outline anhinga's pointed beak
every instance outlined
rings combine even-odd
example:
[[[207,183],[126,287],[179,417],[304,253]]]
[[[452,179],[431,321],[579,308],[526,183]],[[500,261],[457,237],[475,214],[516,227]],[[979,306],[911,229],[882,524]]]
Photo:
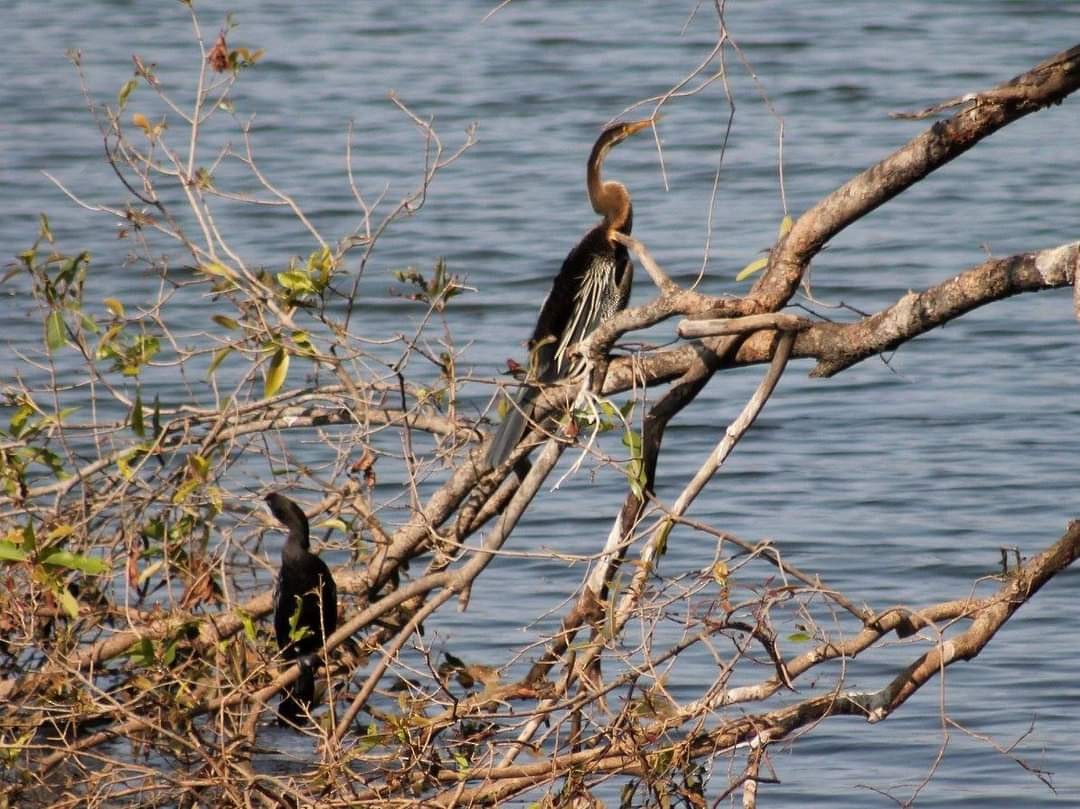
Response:
[[[622,124],[625,130],[623,137],[628,137],[644,129],[651,127],[660,118],[653,118],[630,122]]]
[[[598,139],[598,145],[603,144],[605,151],[629,137],[653,125],[657,119],[653,118],[636,121],[616,123],[604,131]]]

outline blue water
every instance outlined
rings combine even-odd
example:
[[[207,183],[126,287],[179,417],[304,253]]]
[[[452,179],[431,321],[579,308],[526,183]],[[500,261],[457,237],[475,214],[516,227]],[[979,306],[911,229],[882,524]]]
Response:
[[[333,240],[360,221],[344,173],[347,124],[354,121],[355,170],[364,195],[396,201],[416,186],[423,167],[423,134],[387,99],[390,92],[435,126],[451,152],[477,124],[477,145],[435,178],[422,213],[389,229],[363,273],[353,328],[368,339],[416,328],[423,310],[388,294],[396,267],[428,268],[440,256],[477,291],[454,300],[445,317],[466,371],[491,378],[521,346],[560,259],[593,219],[583,193],[583,160],[600,127],[639,100],[664,92],[703,59],[715,42],[716,18],[709,6],[639,2],[515,3],[484,20],[493,3],[238,3],[230,44],[266,48],[264,61],[243,76],[233,97],[238,119],[254,116],[253,141],[260,167]],[[809,380],[810,363],[794,362],[760,420],[690,514],[747,539],[773,538],[792,562],[873,608],[963,597],[977,577],[995,572],[1002,544],[1031,555],[1055,540],[1076,510],[1079,333],[1067,291],[1003,301],[926,335],[882,362],[873,358],[831,380]],[[783,123],[787,208],[795,215],[927,126],[886,117],[997,83],[1074,43],[1080,4],[987,1],[782,3],[729,0],[726,21]],[[89,203],[123,201],[64,50],[77,47],[92,95],[111,102],[131,73],[131,53],[156,63],[163,82],[189,101],[197,58],[182,4],[8,0],[1,14],[6,35],[0,86],[0,246],[8,257],[28,247],[45,210],[65,250],[94,252],[88,302],[99,314],[108,295],[131,307],[154,300],[160,280],[128,259],[129,242],[115,239],[115,222],[77,207],[41,174],[47,170]],[[837,237],[812,265],[817,300],[873,311],[994,255],[1051,247],[1077,239],[1077,99],[1009,127]],[[772,241],[784,211],[777,179],[777,121],[733,53],[726,56],[737,112],[722,167],[707,256],[710,192],[729,110],[721,84],[669,104],[660,127],[664,166],[646,135],[620,146],[608,167],[634,193],[635,233],[676,278],[689,282],[705,265],[704,292],[739,293],[734,274]],[[1056,794],[990,747],[956,730],[918,806],[1080,805],[1076,709],[1080,707],[1073,571],[1039,592],[977,660],[948,670],[946,704],[953,719],[1005,747],[1036,723],[1013,753],[1054,774]],[[781,785],[762,785],[762,805],[816,807],[895,805],[867,786],[908,797],[932,766],[943,740],[936,682],[882,725],[836,720],[771,751]],[[494,564],[475,588],[469,610],[429,621],[429,638],[472,662],[499,663],[539,627],[551,629],[584,570],[552,560],[508,558]],[[582,472],[536,502],[510,542],[511,550],[591,553],[600,546],[625,485],[615,474]],[[669,430],[661,463],[661,496],[673,497],[750,395],[762,371],[746,369],[720,375]],[[223,205],[216,213],[222,230],[249,263],[276,268],[315,249],[310,235],[284,211]],[[0,287],[1,377],[45,381],[14,352],[41,356],[41,324],[16,281]],[[905,645],[849,664],[849,686],[878,689],[916,654]],[[713,540],[677,530],[661,570],[688,574],[712,562]],[[180,337],[214,329],[200,295],[188,293],[169,305]],[[207,399],[201,377],[162,373],[150,379],[166,401]],[[673,672],[671,689],[685,698],[715,674],[705,654]],[[263,457],[254,457],[223,483],[241,511],[250,507],[243,474],[271,480]],[[404,471],[382,461],[379,495],[398,495]],[[126,110],[160,115],[160,103],[141,85]],[[206,132],[204,161],[236,133],[223,127]],[[325,461],[312,435],[290,438],[294,451]],[[491,387],[477,385],[467,392],[468,407],[482,408]],[[406,498],[384,512],[390,525],[408,519]],[[211,39],[223,17],[207,8],[201,24]],[[634,303],[647,301],[653,290],[640,270]],[[656,343],[672,339],[673,323],[648,334]],[[832,318],[851,314],[816,306]]]

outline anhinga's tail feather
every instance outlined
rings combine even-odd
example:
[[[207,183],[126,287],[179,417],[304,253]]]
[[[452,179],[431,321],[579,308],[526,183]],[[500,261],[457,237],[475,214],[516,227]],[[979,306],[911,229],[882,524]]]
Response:
[[[512,452],[526,431],[533,403],[539,392],[539,388],[532,386],[525,386],[520,389],[498,429],[487,454],[487,462],[490,468],[498,467]]]

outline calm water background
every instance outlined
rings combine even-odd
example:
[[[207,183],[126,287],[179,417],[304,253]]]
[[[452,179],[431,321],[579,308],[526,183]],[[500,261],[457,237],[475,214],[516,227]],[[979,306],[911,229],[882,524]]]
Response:
[[[370,194],[389,184],[392,200],[416,184],[423,138],[386,97],[392,89],[454,147],[472,121],[480,127],[477,147],[437,178],[422,215],[396,228],[381,242],[361,288],[364,334],[404,329],[419,311],[386,295],[392,267],[428,266],[441,255],[478,290],[452,306],[448,320],[475,374],[491,377],[525,337],[557,263],[593,218],[584,199],[582,163],[599,128],[633,102],[664,91],[707,55],[715,39],[715,18],[706,7],[687,25],[694,3],[515,2],[484,23],[492,3],[300,3],[240,2],[230,44],[266,48],[267,55],[233,95],[239,114],[257,113],[254,145],[264,173],[299,199],[322,232],[337,238],[359,218],[344,179],[345,127],[354,119],[359,180]],[[794,363],[759,423],[692,514],[747,538],[774,537],[792,562],[875,607],[963,596],[973,578],[993,571],[1004,543],[1032,554],[1057,538],[1078,509],[1080,385],[1075,366],[1080,334],[1065,291],[998,303],[905,346],[887,366],[875,358],[827,382],[806,379],[809,363]],[[889,120],[886,112],[916,108],[1008,78],[1077,40],[1080,4],[1023,2],[731,2],[727,23],[785,124],[784,166],[788,206],[794,215],[926,126]],[[40,174],[46,169],[92,200],[120,200],[64,50],[79,48],[93,93],[110,101],[131,73],[130,53],[158,63],[163,79],[190,88],[197,57],[180,3],[7,0],[1,13],[7,46],[0,52],[0,252],[11,257],[32,242],[38,211],[48,211],[64,249],[93,251],[92,302],[114,294],[131,304],[152,299],[158,281],[125,262],[126,243],[113,239],[113,223],[76,208]],[[1077,99],[1010,127],[838,237],[813,265],[815,294],[872,311],[993,255],[1054,246],[1077,238]],[[953,718],[1007,746],[1036,722],[1015,752],[1055,775],[1056,795],[985,745],[956,732],[918,806],[1080,806],[1080,683],[1074,571],[1040,592],[976,661],[949,670],[947,700]],[[763,786],[763,806],[893,806],[862,784],[907,794],[932,765],[942,740],[937,689],[929,686],[883,726],[829,722],[797,745],[772,750],[783,784]],[[690,280],[703,265],[710,190],[729,108],[718,85],[668,107],[661,129],[668,188],[647,137],[619,147],[608,167],[635,195],[635,232],[676,277]],[[729,52],[737,115],[723,166],[703,290],[738,293],[733,274],[772,240],[783,212],[777,180],[776,121]],[[469,612],[431,623],[436,637],[469,659],[495,663],[530,635],[522,629],[567,593],[581,573],[546,562],[513,560],[493,566],[474,593]],[[513,548],[589,551],[599,546],[624,483],[583,475],[540,500],[514,536]],[[761,373],[753,368],[719,377],[670,431],[662,461],[666,496],[676,490],[742,405]],[[249,261],[276,266],[313,248],[305,233],[283,216],[223,211],[224,229]],[[10,284],[1,290],[2,376],[29,371],[12,352],[40,350],[41,323]],[[663,560],[666,572],[694,571],[712,560],[712,543],[686,535]],[[880,688],[911,648],[849,668],[851,687]],[[207,311],[193,298],[177,318],[208,329]],[[203,28],[211,37],[225,13],[205,10]],[[705,668],[679,672],[684,686],[712,676]],[[163,398],[192,396],[192,388],[163,386]],[[641,273],[635,302],[652,295]],[[128,109],[151,103],[142,86]]]

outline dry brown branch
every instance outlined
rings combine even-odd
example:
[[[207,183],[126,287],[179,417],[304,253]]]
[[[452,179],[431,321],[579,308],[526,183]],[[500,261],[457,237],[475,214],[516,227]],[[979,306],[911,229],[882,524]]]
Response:
[[[1060,540],[1030,560],[992,595],[967,610],[972,622],[968,629],[938,643],[877,692],[831,692],[764,713],[725,720],[686,739],[683,750],[687,755],[713,757],[744,747],[757,751],[785,738],[797,730],[835,716],[860,716],[870,723],[884,720],[914,693],[948,665],[975,657],[1016,610],[1030,599],[1049,580],[1080,557],[1080,522],[1072,522]],[[661,739],[672,724],[687,721],[693,714],[643,727],[636,736],[621,743],[605,744],[537,763],[507,766],[468,774],[484,784],[458,793],[456,799],[491,806],[555,775],[587,764],[590,772],[616,772],[642,774],[660,751],[646,753],[643,760],[637,740],[645,738]],[[444,783],[459,783],[462,773],[445,771],[436,776]],[[820,661],[837,653],[829,644],[813,653]],[[928,614],[952,611],[945,603],[924,610]],[[725,706],[741,700],[743,691],[736,689],[739,693],[721,701]],[[445,793],[434,805],[444,805],[452,793]],[[850,644],[846,655],[853,658],[858,651]],[[794,676],[806,670],[788,665]]]
[[[976,308],[1019,294],[1044,291],[1072,286],[1080,256],[1080,243],[1073,242],[1044,250],[986,261],[920,293],[911,292],[892,306],[854,323],[817,323],[799,333],[793,348],[793,359],[816,359],[820,362],[811,374],[818,377],[831,376],[865,359],[893,349]],[[603,395],[613,395],[633,388],[637,373],[657,383],[673,380],[686,372],[698,359],[703,350],[715,350],[721,340],[705,338],[701,343],[658,352],[635,360],[636,365],[623,358],[613,358],[605,382]],[[769,330],[762,330],[745,338],[727,367],[768,362],[773,336]]]
[[[853,223],[977,144],[981,140],[1022,117],[1060,102],[1080,87],[1080,45],[1057,55],[986,94],[986,102],[937,123],[888,157],[855,177],[800,216],[786,236],[773,250],[766,270],[745,298],[718,302],[713,316],[733,317],[777,311],[788,302],[802,280],[811,260],[831,238]],[[1006,88],[1022,88],[1018,93],[993,94]]]

